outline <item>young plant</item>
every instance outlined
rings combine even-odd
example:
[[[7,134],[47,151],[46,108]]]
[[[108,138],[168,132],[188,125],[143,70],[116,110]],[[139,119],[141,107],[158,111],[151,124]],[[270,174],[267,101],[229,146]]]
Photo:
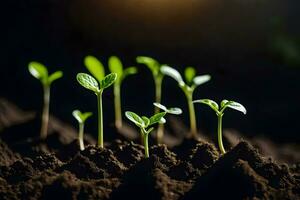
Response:
[[[156,103],[153,103],[155,107],[156,107],[169,114],[179,115],[182,114],[182,110],[181,109],[176,107],[172,108],[168,108],[163,105],[159,103],[155,102]],[[163,133],[165,132],[158,132],[157,130],[157,140],[158,144],[161,144],[163,139]]]
[[[44,93],[43,96],[44,101],[43,108],[42,119],[40,135],[41,139],[46,139],[47,135],[49,118],[50,95],[50,88],[52,83],[63,76],[63,72],[61,71],[57,71],[50,75],[48,75],[48,71],[46,67],[42,64],[34,61],[29,63],[28,68],[28,69],[32,76],[33,76],[41,81],[43,88]]]
[[[224,114],[224,112],[227,107],[241,112],[244,114],[247,112],[244,106],[241,104],[237,102],[225,100],[222,101],[219,109],[219,105],[214,101],[209,99],[202,99],[193,101],[195,103],[200,103],[205,104],[212,108],[215,111],[218,118],[218,143],[220,150],[222,154],[225,154],[226,152],[223,145],[222,136],[222,118]]]
[[[114,84],[114,95],[115,115],[115,125],[117,129],[121,129],[122,127],[122,120],[121,101],[121,85],[123,80],[129,75],[136,74],[137,72],[137,68],[135,67],[129,67],[125,69],[123,69],[123,65],[119,58],[115,56],[111,56],[109,59],[108,63],[110,71],[117,74],[117,78]]]
[[[159,123],[164,123],[167,121],[163,118],[166,114],[166,112],[161,112],[156,114],[149,118],[144,116],[141,117],[135,113],[130,111],[126,111],[128,112],[125,112],[126,117],[131,121],[137,126],[140,128],[140,132],[143,139],[143,141],[145,152],[145,157],[147,158],[149,157],[148,138],[149,134],[154,128],[150,126],[156,125],[154,124]]]
[[[96,94],[97,98],[98,116],[98,147],[104,148],[103,147],[103,120],[102,101],[102,95],[103,91],[114,83],[117,77],[117,74],[113,73],[109,74],[102,79],[98,83],[96,79],[90,75],[85,73],[80,73],[78,74],[77,75],[77,80],[81,86],[82,86],[87,89],[92,91]]]
[[[196,70],[192,67],[187,67],[184,74],[187,83],[184,82],[179,72],[173,68],[165,65],[163,67],[162,65],[161,70],[160,70],[162,74],[170,76],[178,82],[179,86],[183,91],[186,97],[188,105],[190,121],[190,132],[192,137],[197,138],[197,129],[195,111],[193,103],[193,93],[194,91],[198,86],[203,84],[207,82],[211,79],[211,75],[206,75],[196,76]]]
[[[84,130],[84,124],[87,119],[91,116],[92,116],[92,113],[91,112],[87,112],[83,113],[82,112],[78,110],[74,110],[72,113],[73,117],[78,121],[79,125],[79,133],[78,138],[80,146],[80,150],[83,151],[84,149],[84,136],[83,138]]]

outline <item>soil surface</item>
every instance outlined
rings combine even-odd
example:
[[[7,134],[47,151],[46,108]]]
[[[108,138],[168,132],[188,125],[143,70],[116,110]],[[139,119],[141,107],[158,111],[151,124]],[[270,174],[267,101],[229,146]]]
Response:
[[[252,146],[249,142],[241,140],[224,155],[221,155],[215,145],[205,140],[184,139],[179,145],[169,148],[165,145],[152,145],[150,149],[150,158],[144,159],[144,147],[127,139],[123,136],[107,142],[104,149],[96,147],[94,139],[86,136],[85,140],[86,148],[80,152],[76,130],[53,117],[50,120],[48,137],[44,142],[38,138],[38,134],[40,119],[34,117],[32,113],[24,120],[20,120],[19,114],[9,115],[9,121],[5,114],[0,112],[0,120],[3,119],[0,135],[0,199],[107,199],[162,199],[166,200],[215,199],[300,199],[300,164],[285,164],[263,156],[256,147]],[[20,112],[10,107],[9,111]],[[115,131],[111,134],[119,135]]]

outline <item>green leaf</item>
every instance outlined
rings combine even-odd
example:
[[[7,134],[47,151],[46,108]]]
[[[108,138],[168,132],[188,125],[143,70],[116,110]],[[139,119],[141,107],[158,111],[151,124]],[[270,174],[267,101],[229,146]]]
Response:
[[[42,64],[38,62],[34,61],[32,62],[30,62],[28,66],[28,69],[32,76],[33,76],[38,79],[44,84],[48,83],[47,82],[48,76],[48,71],[46,67]]]
[[[233,101],[230,101],[224,100],[228,102],[224,103],[226,104],[222,103],[224,104],[223,109],[223,110],[228,107],[235,110],[242,112],[244,114],[248,113],[247,112],[245,107],[241,104],[237,102]]]
[[[219,112],[219,108],[218,104],[214,101],[209,99],[199,99],[201,100],[196,100],[192,102],[195,103],[200,103],[205,104],[209,106],[217,113]]]
[[[99,91],[99,86],[97,80],[90,75],[85,73],[78,73],[76,78],[80,85],[81,85],[87,89],[88,89],[96,93],[100,92]]]
[[[153,102],[153,105],[159,108],[164,111],[165,111],[169,110],[163,105],[159,103],[155,102],[154,104]]]
[[[191,83],[196,74],[196,72],[195,68],[191,67],[187,67],[185,70],[184,75],[185,73],[185,78],[188,83]]]
[[[159,74],[159,70],[160,66],[159,62],[152,58],[144,56],[138,56],[136,59],[137,63],[144,64],[150,69],[155,76],[157,76]]]
[[[126,78],[128,75],[132,75],[137,73],[138,72],[136,67],[129,67],[125,69],[124,68],[122,79]]]
[[[145,125],[145,123],[143,119],[135,113],[130,111],[126,111],[125,114],[126,117],[136,125],[139,127],[144,127]]]
[[[91,112],[87,112],[83,113],[82,112],[78,110],[74,110],[72,113],[72,114],[76,120],[80,123],[84,123],[91,115],[92,117],[92,113]]]
[[[193,80],[194,84],[197,86],[201,85],[211,80],[211,76],[209,75],[202,75],[200,76],[196,76]]]
[[[185,85],[185,84],[179,72],[173,68],[165,65],[163,65],[160,70],[163,73],[161,74],[167,75],[171,77],[176,80],[181,87]]]
[[[223,108],[228,102],[228,100],[222,100],[220,106],[221,104],[221,108]]]
[[[57,71],[55,72],[49,76],[48,81],[49,85],[50,84],[54,81],[62,77],[63,76],[63,72],[61,71]]]
[[[122,77],[123,71],[123,67],[122,63],[119,58],[115,56],[111,56],[108,61],[109,68],[111,72],[116,73],[119,78],[118,79]]]
[[[113,84],[116,80],[117,79],[117,75],[116,73],[112,73],[107,75],[106,75],[103,80],[101,80],[100,84],[100,88],[103,89],[107,88]]]
[[[150,118],[150,122],[149,126],[154,125],[152,124],[158,123],[162,120],[160,119],[163,118],[166,114],[166,112],[161,112],[156,114],[151,117]]]
[[[103,65],[96,57],[92,56],[89,55],[84,58],[84,63],[89,72],[100,82],[104,77],[105,75],[104,67]]]
[[[143,127],[148,127],[150,123],[150,119],[148,117],[144,116],[142,116],[142,118],[144,122],[145,126]]]
[[[158,123],[162,124],[166,123],[166,120],[163,116]]]
[[[178,115],[182,114],[182,110],[179,108],[176,107],[172,108],[168,108],[167,113],[172,114]]]

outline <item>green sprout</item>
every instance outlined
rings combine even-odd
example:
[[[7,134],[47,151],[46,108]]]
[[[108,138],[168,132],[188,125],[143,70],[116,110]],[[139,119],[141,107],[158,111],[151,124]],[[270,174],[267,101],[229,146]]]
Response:
[[[173,68],[165,65],[161,67],[161,72],[166,75],[170,76],[178,82],[179,86],[183,91],[187,99],[190,121],[190,132],[192,137],[197,138],[197,127],[196,122],[195,109],[193,103],[193,93],[194,91],[198,86],[203,84],[207,82],[211,79],[211,75],[206,75],[196,76],[196,70],[192,67],[187,67],[184,72],[186,83],[183,80],[179,72]]]
[[[182,114],[182,110],[181,109],[176,107],[172,108],[168,108],[161,104],[157,102],[156,102],[154,103],[153,103],[155,107],[159,108],[160,109],[169,114],[179,115]],[[163,139],[163,133],[165,132],[157,132],[157,140],[159,144],[161,144]]]
[[[42,121],[40,135],[41,139],[46,139],[47,135],[49,118],[50,95],[50,87],[53,82],[54,81],[62,77],[64,72],[60,71],[56,71],[50,75],[49,76],[47,68],[42,64],[34,61],[29,63],[28,68],[28,69],[31,74],[31,75],[40,80],[43,86],[43,90],[44,92],[43,96],[44,102],[43,106]]]
[[[77,76],[77,80],[81,86],[82,86],[87,89],[92,91],[96,94],[97,98],[98,116],[98,147],[104,148],[103,147],[103,120],[102,101],[102,94],[104,90],[110,86],[115,82],[117,78],[117,74],[113,73],[109,74],[102,79],[98,83],[96,79],[90,75],[85,73],[78,73]]]
[[[122,120],[121,101],[121,85],[123,80],[129,75],[136,74],[137,72],[137,68],[135,67],[129,67],[125,69],[123,69],[123,65],[119,58],[115,56],[111,56],[108,62],[110,71],[117,74],[117,78],[114,84],[114,95],[115,115],[115,125],[117,129],[121,129],[122,127]]]
[[[209,106],[215,111],[218,118],[218,143],[220,150],[222,154],[225,154],[226,152],[223,145],[222,136],[222,118],[224,114],[224,111],[227,107],[232,109],[237,110],[243,113],[244,115],[247,112],[245,107],[241,104],[237,102],[225,100],[222,101],[220,105],[220,109],[218,105],[215,101],[208,99],[201,99],[199,100],[192,101],[195,103],[200,103],[205,104]]]
[[[144,147],[145,151],[145,157],[147,158],[149,157],[148,138],[149,133],[154,129],[152,126],[157,123],[164,123],[167,121],[163,118],[166,114],[166,112],[162,112],[155,114],[149,118],[145,116],[140,117],[140,116],[135,113],[130,111],[126,111],[125,114],[127,118],[140,128],[140,132],[142,136],[143,140]]]
[[[79,131],[78,138],[81,152],[82,151],[84,150],[84,136],[83,138],[84,130],[84,124],[87,119],[91,116],[92,116],[92,113],[91,112],[87,112],[83,113],[82,112],[78,110],[74,110],[72,113],[73,117],[78,121],[79,125]]]

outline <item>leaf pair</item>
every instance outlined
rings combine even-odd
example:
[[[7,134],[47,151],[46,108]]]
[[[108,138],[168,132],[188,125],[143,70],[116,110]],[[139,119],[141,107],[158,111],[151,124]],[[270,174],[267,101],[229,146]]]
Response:
[[[63,76],[63,72],[61,71],[57,71],[50,75],[49,77],[48,72],[48,71],[46,67],[42,64],[38,62],[34,61],[33,61],[29,63],[28,68],[29,71],[32,75],[33,76],[41,81],[43,85],[47,85],[50,86],[52,82],[62,77]]]
[[[157,123],[164,123],[167,121],[163,118],[166,114],[166,112],[161,112],[154,115],[149,118],[145,116],[140,117],[140,116],[135,113],[130,111],[126,111],[125,114],[127,118],[131,121],[137,126],[140,128],[145,129]]]
[[[87,89],[88,89],[98,94],[106,88],[110,86],[115,82],[117,78],[117,74],[115,73],[113,73],[109,74],[99,81],[99,84],[96,79],[90,75],[85,73],[78,73],[77,76],[77,80],[80,84],[81,85]]]
[[[196,76],[196,72],[194,68],[192,67],[188,67],[185,69],[185,73],[184,73],[186,81],[189,83],[187,84],[192,84],[192,87],[196,87],[203,84],[207,82],[211,79],[211,77],[210,75],[206,75]],[[178,71],[170,66],[165,65],[163,66],[162,66],[160,71],[165,75],[167,75],[171,77],[177,81],[180,87],[184,87],[188,85],[184,82],[182,77]]]
[[[182,110],[181,109],[176,107],[172,108],[168,108],[165,106],[159,103],[155,102],[154,104],[153,102],[153,105],[159,108],[165,112],[171,114],[179,115],[182,114]]]
[[[221,106],[219,109],[219,105],[214,101],[209,99],[202,99],[193,101],[195,103],[200,103],[205,104],[211,107],[217,114],[218,115],[222,115],[227,107],[241,112],[244,114],[247,112],[245,107],[241,104],[237,102],[233,101],[223,100],[220,105]]]
[[[92,117],[92,112],[87,112],[83,113],[79,110],[74,110],[72,113],[73,117],[80,123],[84,123],[91,115]]]
[[[123,65],[119,58],[115,56],[111,56],[108,61],[109,68],[111,72],[117,74],[116,84],[117,83],[119,83],[120,84],[123,79],[127,76],[132,74],[136,74],[138,72],[137,71],[136,67],[130,67],[123,70]],[[90,73],[100,82],[104,79],[105,75],[105,70],[103,65],[96,57],[92,56],[86,56],[84,60],[84,63]]]

